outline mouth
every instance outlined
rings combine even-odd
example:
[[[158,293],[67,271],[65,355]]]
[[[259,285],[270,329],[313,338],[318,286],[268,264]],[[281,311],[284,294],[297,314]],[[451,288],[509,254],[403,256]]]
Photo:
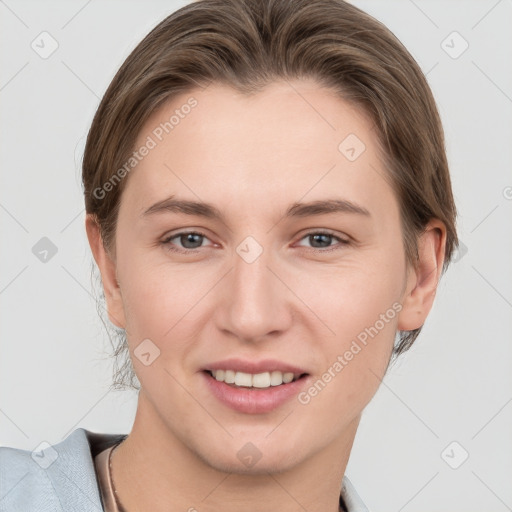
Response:
[[[221,382],[235,388],[242,388],[255,390],[260,389],[268,389],[289,384],[307,376],[307,373],[303,373],[285,372],[277,370],[254,373],[250,373],[232,369],[214,369],[203,371],[218,382]]]
[[[223,405],[240,413],[251,414],[260,414],[269,413],[282,406],[298,395],[312,381],[312,376],[308,373],[299,368],[275,361],[262,361],[258,363],[239,360],[232,360],[212,364],[200,372],[203,376],[203,380],[209,393]]]

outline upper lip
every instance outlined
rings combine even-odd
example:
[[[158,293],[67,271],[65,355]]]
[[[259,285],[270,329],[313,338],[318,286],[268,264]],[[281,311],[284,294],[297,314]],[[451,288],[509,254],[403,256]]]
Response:
[[[207,365],[202,369],[207,370],[231,370],[240,371],[246,373],[257,374],[266,372],[279,371],[286,373],[293,373],[296,375],[301,375],[307,373],[304,369],[296,366],[273,359],[267,359],[259,361],[251,361],[235,358],[231,358],[220,361],[213,362]]]

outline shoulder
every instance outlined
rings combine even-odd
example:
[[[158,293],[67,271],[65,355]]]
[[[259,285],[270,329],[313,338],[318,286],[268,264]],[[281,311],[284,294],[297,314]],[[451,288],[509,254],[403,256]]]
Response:
[[[126,435],[120,434],[105,434],[93,432],[78,427],[62,441],[53,445],[42,443],[33,451],[9,447],[0,447],[0,512],[15,511],[53,511],[103,511],[94,465],[93,457],[98,453]]]
[[[369,510],[364,503],[356,491],[353,485],[346,475],[342,479],[341,495],[340,497],[347,512],[369,512]]]

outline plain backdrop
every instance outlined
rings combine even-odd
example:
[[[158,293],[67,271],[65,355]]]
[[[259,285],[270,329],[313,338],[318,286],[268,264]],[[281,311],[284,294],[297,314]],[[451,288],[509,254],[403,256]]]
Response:
[[[399,360],[364,413],[346,473],[372,511],[512,511],[512,232],[512,4],[511,0],[450,1],[368,0],[353,2],[385,23],[401,40],[421,65],[433,90],[445,128],[462,245],[456,261],[442,279],[433,310],[414,348]],[[103,432],[129,432],[134,418],[136,393],[108,391],[112,366],[107,356],[110,345],[98,316],[90,276],[92,258],[85,235],[80,170],[84,139],[101,96],[128,53],[155,24],[185,3],[173,1],[0,1],[0,154],[1,170],[0,193],[0,444],[33,450],[42,441],[57,443],[77,427]],[[38,37],[46,37],[46,52],[59,45],[46,59],[33,46]],[[50,248],[46,263],[37,258],[38,243]]]

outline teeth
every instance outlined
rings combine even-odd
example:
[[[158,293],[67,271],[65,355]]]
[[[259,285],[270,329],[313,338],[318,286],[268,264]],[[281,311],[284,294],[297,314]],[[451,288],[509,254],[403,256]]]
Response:
[[[292,382],[294,378],[294,374],[292,373],[284,373],[282,379],[283,379],[283,383],[288,383]]]
[[[251,387],[252,385],[252,375],[247,373],[240,372],[236,372],[235,377],[235,385],[240,386]]]
[[[262,388],[267,388],[271,386],[271,379],[269,371],[264,373],[256,374],[252,376],[252,385],[253,387]]]
[[[299,375],[295,375],[291,372],[286,372],[276,371],[253,374],[231,370],[220,370],[211,370],[212,376],[218,381],[243,387],[266,388],[273,386],[277,386],[289,383],[299,377]]]
[[[282,372],[276,371],[274,371],[270,373],[270,383],[273,387],[274,386],[282,384],[283,380],[283,376]]]
[[[235,372],[231,370],[226,370],[225,373],[224,379],[220,379],[218,380],[222,380],[226,383],[231,384],[235,383]],[[217,378],[217,374],[213,375]],[[220,370],[221,373],[224,370]]]

